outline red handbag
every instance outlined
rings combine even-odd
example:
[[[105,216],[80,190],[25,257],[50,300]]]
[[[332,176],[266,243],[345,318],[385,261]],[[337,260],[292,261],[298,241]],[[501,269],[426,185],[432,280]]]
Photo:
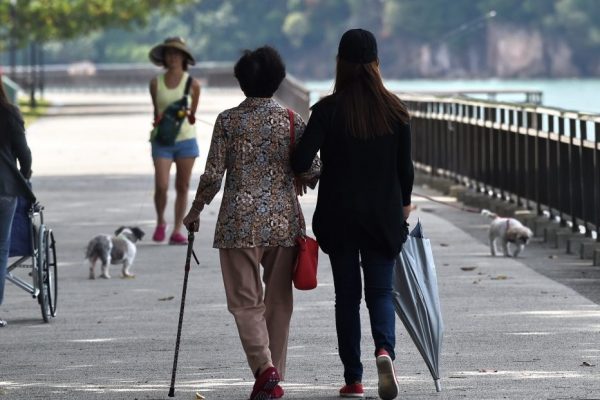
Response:
[[[301,290],[310,290],[317,287],[318,252],[319,248],[317,241],[309,236],[304,235],[303,237],[299,237],[295,240],[298,246],[298,253],[293,275],[293,283],[295,288]]]
[[[316,240],[306,235],[306,231],[301,214],[302,212],[296,194],[295,197],[295,203],[297,208],[299,220],[302,231],[300,236],[296,238],[298,252],[293,272],[292,280],[295,288],[299,290],[310,290],[317,287],[318,252],[319,248],[318,244]],[[293,147],[295,142],[294,114],[292,110],[288,109],[288,113],[290,121],[290,151]]]

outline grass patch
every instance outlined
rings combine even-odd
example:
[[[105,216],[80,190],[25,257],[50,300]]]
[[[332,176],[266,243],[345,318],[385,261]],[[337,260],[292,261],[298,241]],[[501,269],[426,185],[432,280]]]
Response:
[[[48,109],[51,105],[50,102],[44,99],[37,99],[37,106],[34,108],[30,107],[29,100],[27,99],[19,99],[18,104],[19,108],[21,112],[25,122],[25,126],[27,127],[40,117],[46,114]]]

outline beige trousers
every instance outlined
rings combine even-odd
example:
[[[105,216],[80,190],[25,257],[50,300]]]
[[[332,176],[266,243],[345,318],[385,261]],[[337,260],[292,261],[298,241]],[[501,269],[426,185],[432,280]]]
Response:
[[[289,327],[293,309],[292,270],[297,251],[296,247],[256,247],[258,248],[220,249],[220,259],[228,309],[233,314],[244,351],[253,374],[271,361],[283,378],[285,374]],[[265,269],[261,280],[260,264]]]

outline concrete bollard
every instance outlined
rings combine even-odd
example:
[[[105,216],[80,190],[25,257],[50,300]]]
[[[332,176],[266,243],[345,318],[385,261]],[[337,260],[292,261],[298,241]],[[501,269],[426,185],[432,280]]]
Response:
[[[538,217],[537,215],[533,214],[521,214],[517,213],[514,218],[519,221],[525,226],[533,230],[533,226],[535,225],[535,221]]]
[[[460,199],[458,199],[466,205],[473,207],[479,207],[480,202],[479,197],[479,195],[471,190],[469,190],[462,193]]]
[[[559,224],[553,221],[552,221],[545,217],[537,217],[533,222],[532,226],[530,226],[535,236],[543,237],[545,242],[547,242],[546,236],[546,229],[555,229],[559,227]]]
[[[490,202],[488,198],[484,196],[480,195],[477,195],[471,199],[471,206],[480,209],[489,209],[490,207]]]
[[[436,190],[446,195],[450,192],[450,187],[454,186],[454,182],[444,178],[434,177],[431,181],[431,187]]]
[[[600,251],[600,243],[590,238],[586,238],[587,240],[581,242],[579,249],[580,259],[594,259],[596,251]]]
[[[557,248],[566,247],[566,243],[568,238],[572,236],[572,231],[568,228],[562,227],[557,224],[556,226],[546,226],[545,231],[544,238],[545,236],[545,242],[552,248]]]
[[[555,243],[553,247],[557,249],[565,249],[565,253],[566,251],[568,239],[569,240],[578,234],[573,233],[570,229],[566,229],[568,230],[560,230],[556,232],[555,239]]]
[[[494,199],[490,199],[490,201],[488,204],[487,209],[496,214],[500,217],[507,217],[509,216],[504,213],[501,202],[497,201]]]
[[[427,174],[420,172],[416,172],[414,177],[414,181],[415,185],[424,185],[431,186],[431,176]]]
[[[581,259],[593,259],[593,253],[595,248],[600,246],[594,239],[588,237],[582,236],[570,238],[567,244],[567,253],[579,255]]]
[[[493,211],[501,217],[514,217],[515,214],[518,209],[519,211],[519,207],[515,204],[503,202],[494,202],[494,204],[492,207]]]
[[[459,199],[460,194],[463,193],[468,190],[465,186],[461,185],[457,185],[455,184],[449,187],[449,196],[458,198]]]
[[[456,192],[456,196],[457,200],[463,203],[465,203],[465,199],[470,196],[470,191],[469,189],[465,187],[465,190],[458,191]]]

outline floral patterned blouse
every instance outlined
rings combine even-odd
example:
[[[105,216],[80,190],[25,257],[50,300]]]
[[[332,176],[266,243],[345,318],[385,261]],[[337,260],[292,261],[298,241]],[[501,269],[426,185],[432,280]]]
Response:
[[[209,204],[219,191],[223,177],[226,171],[225,187],[216,227],[213,247],[218,248],[243,248],[277,246],[290,247],[295,245],[295,239],[301,232],[293,180],[294,176],[290,166],[290,122],[288,111],[270,98],[256,98],[248,97],[237,107],[224,111],[217,117],[204,173],[200,179],[195,200],[203,204]],[[298,114],[294,113],[296,142],[303,135],[305,124]],[[320,170],[320,160],[316,156],[307,178],[316,178]]]

